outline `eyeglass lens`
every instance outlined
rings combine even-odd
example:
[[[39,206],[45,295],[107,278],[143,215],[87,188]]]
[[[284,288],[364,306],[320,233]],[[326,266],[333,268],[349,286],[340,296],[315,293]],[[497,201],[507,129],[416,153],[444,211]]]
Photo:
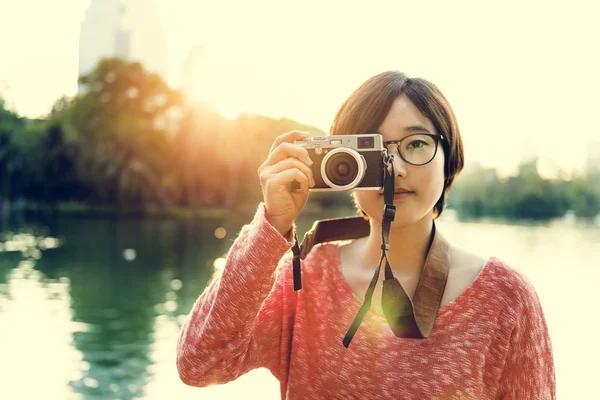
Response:
[[[398,151],[403,159],[411,164],[420,165],[430,162],[436,154],[437,142],[433,137],[427,135],[415,134],[406,137],[399,142],[395,143]],[[393,147],[391,143],[388,146],[388,151],[393,151]]]

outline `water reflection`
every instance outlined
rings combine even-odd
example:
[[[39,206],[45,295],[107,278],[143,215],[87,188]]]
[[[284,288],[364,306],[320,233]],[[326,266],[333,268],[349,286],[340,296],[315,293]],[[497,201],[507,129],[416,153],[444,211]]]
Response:
[[[21,220],[4,225],[0,238],[0,375],[3,379],[0,398],[119,399],[211,398],[236,398],[249,395],[264,398],[278,398],[278,384],[266,370],[253,371],[230,385],[201,389],[189,388],[180,383],[175,366],[175,344],[180,327],[193,304],[215,272],[222,270],[226,253],[240,227],[251,218],[246,215],[220,219],[152,219],[78,218],[62,216]],[[600,229],[594,226],[553,224],[523,225],[440,221],[441,230],[456,244],[485,256],[496,255],[525,272],[536,287],[546,313],[555,352],[559,394],[570,397],[582,397],[593,380],[593,368],[579,370],[568,367],[577,364],[591,365],[600,355],[600,350],[584,340],[573,344],[569,323],[574,320],[585,321],[586,330],[593,333],[600,325],[588,317],[594,313],[586,305],[595,304],[595,284],[600,277],[597,261],[600,257]],[[299,237],[307,230],[317,216],[305,216],[299,223]]]
[[[227,250],[214,245],[214,229],[208,230],[202,225],[208,221],[136,220],[60,218],[43,221],[48,232],[28,233],[24,227],[17,233],[5,231],[0,242],[0,328],[3,332],[1,341],[3,358],[0,364],[1,376],[11,377],[12,386],[8,393],[18,393],[26,398],[41,398],[52,392],[52,398],[119,399],[145,398],[146,385],[157,380],[155,365],[167,365],[177,379],[174,361],[175,339],[186,314],[212,273],[212,260],[219,258]],[[43,385],[25,384],[33,376],[39,376]],[[217,224],[220,237],[225,237],[226,231],[221,221]],[[223,241],[224,247],[231,245]]]
[[[74,398],[64,384],[70,380],[79,380],[84,376],[79,366],[83,359],[83,354],[75,347],[70,339],[71,332],[79,327],[73,321],[70,307],[69,280],[64,278],[55,279],[46,277],[35,268],[43,252],[60,247],[60,242],[56,237],[42,236],[42,232],[21,231],[17,233],[8,231],[2,234],[0,260],[0,326],[2,333],[0,343],[0,353],[2,357],[0,364],[0,374],[3,378],[2,397],[9,393],[8,398],[45,398],[50,393],[66,399]]]

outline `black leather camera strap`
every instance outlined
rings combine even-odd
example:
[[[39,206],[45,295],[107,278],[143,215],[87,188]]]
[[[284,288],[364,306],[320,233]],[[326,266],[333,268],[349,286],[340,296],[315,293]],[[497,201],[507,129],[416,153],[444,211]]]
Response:
[[[393,166],[390,155],[385,161],[387,167],[384,170],[384,206],[382,224],[382,255],[380,261],[365,295],[364,301],[343,340],[344,347],[348,347],[370,307],[373,293],[378,279],[382,263],[385,258],[385,275],[382,294],[382,308],[387,321],[395,336],[405,338],[425,338],[430,335],[438,312],[447,281],[450,262],[449,244],[436,229],[434,221],[432,236],[424,266],[412,300],[394,276],[387,256],[389,231],[396,212],[393,200],[395,187]],[[293,270],[294,290],[302,289],[300,260],[305,258],[313,247],[319,243],[360,238],[370,234],[370,222],[362,217],[349,217],[322,220],[316,221],[311,230],[306,233],[300,247],[296,236],[293,250]]]

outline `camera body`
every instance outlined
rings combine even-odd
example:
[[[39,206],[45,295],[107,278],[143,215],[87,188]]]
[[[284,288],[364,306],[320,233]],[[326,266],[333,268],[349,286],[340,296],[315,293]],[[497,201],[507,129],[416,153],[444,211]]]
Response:
[[[373,134],[347,135],[339,135],[320,137],[312,137],[295,143],[306,148],[313,163],[311,167],[316,185],[310,191],[337,191],[360,190],[382,190],[384,178],[384,155],[388,152],[383,144],[383,138],[379,133]]]

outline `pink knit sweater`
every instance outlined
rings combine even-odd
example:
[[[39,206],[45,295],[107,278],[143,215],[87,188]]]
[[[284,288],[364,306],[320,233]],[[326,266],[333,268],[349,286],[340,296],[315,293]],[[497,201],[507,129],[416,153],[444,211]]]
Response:
[[[383,315],[374,310],[369,311],[348,349],[342,345],[342,340],[362,302],[353,293],[341,274],[337,244],[325,244],[315,247],[302,264],[303,290],[293,291],[290,248],[294,244],[280,235],[265,219],[265,207],[261,205],[251,223],[243,228],[230,250],[223,273],[202,294],[196,302],[179,336],[177,365],[181,379],[188,385],[203,386],[228,382],[255,368],[267,367],[279,381],[283,399],[555,399],[555,377],[551,345],[543,313],[533,287],[524,277],[496,258],[491,258],[476,279],[463,294],[440,310],[430,337],[426,339],[402,339],[394,336]]]

